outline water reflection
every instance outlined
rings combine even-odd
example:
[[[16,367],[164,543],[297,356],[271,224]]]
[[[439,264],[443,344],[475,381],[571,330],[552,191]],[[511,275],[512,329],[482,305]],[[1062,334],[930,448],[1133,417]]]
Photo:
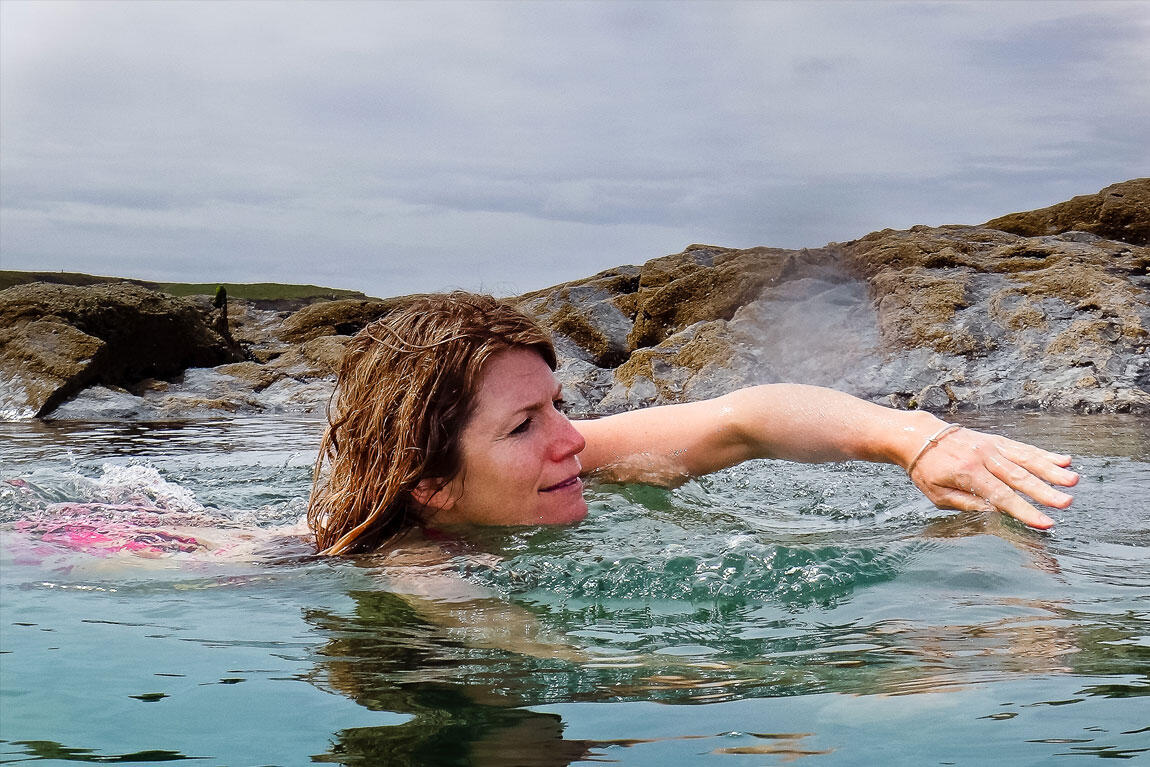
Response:
[[[3,752],[7,755],[18,755],[28,759],[8,759],[0,760],[4,763],[47,759],[74,762],[115,763],[163,762],[202,758],[186,756],[178,752],[163,750],[147,750],[123,754],[99,754],[93,749],[68,747],[53,741],[13,741],[11,745],[20,747],[22,751]]]
[[[563,723],[558,715],[538,713],[525,709],[478,706],[464,698],[444,694],[439,701],[443,707],[434,714],[426,714],[400,726],[346,729],[333,734],[333,747],[328,753],[311,757],[313,761],[353,765],[393,765],[397,767],[426,767],[430,765],[454,765],[480,767],[505,767],[510,764],[525,767],[560,767],[591,757],[595,749],[605,744],[563,738]]]
[[[981,535],[992,535],[1008,542],[1027,557],[1027,565],[1052,575],[1060,573],[1062,568],[1055,556],[1049,549],[1044,535],[1032,530],[997,512],[986,511],[957,514],[928,524],[923,533],[923,538],[955,539]]]
[[[515,707],[547,698],[546,684],[528,691],[531,669],[517,670],[511,658],[487,657],[454,641],[423,620],[406,600],[384,591],[354,592],[355,614],[349,617],[314,610],[305,618],[329,637],[311,681],[321,687],[347,696],[367,708],[413,714],[414,718],[398,726],[355,728],[335,732],[331,752],[312,759],[349,765],[385,763],[399,767],[423,765],[491,765],[522,764],[526,767],[564,765],[586,756],[594,744],[564,740],[561,717]]]
[[[835,693],[855,695],[908,695],[956,691],[1014,676],[1065,674],[1116,678],[1114,684],[1086,686],[1081,696],[1138,697],[1150,696],[1150,650],[1145,646],[1146,616],[1130,612],[1101,617],[1077,611],[1056,600],[987,600],[1014,614],[973,624],[932,625],[911,621],[856,622],[755,640],[739,640],[740,628],[754,624],[753,609],[710,614],[719,621],[710,628],[713,654],[706,660],[649,653],[581,662],[543,658],[468,645],[428,620],[405,599],[382,590],[353,592],[354,614],[313,611],[305,619],[327,637],[310,679],[316,686],[347,696],[369,709],[411,714],[414,718],[398,726],[347,729],[334,733],[332,750],[314,759],[342,764],[551,766],[605,758],[605,749],[635,745],[640,741],[566,739],[560,716],[530,709],[551,703],[645,701],[698,703]],[[786,755],[790,759],[826,752],[801,745],[802,734],[792,733],[711,753]],[[585,629],[586,612],[538,615],[553,631]],[[633,625],[642,621],[637,609],[627,615]]]

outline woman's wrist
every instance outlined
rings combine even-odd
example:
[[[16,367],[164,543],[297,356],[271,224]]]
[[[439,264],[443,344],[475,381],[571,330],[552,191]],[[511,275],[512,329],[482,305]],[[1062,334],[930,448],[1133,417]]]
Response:
[[[944,425],[931,435],[924,441],[922,446],[917,452],[905,469],[907,475],[913,479],[913,473],[915,468],[924,455],[931,449],[936,446],[949,435],[962,428],[959,424],[944,423]]]
[[[889,427],[886,432],[881,459],[907,470],[929,444],[929,438],[948,426],[946,422],[926,411],[891,411],[895,415],[892,419]]]

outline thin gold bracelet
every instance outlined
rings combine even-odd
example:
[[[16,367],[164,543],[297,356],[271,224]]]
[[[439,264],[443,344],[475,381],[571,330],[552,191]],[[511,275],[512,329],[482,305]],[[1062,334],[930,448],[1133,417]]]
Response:
[[[906,473],[910,476],[919,461],[930,448],[936,445],[951,431],[961,429],[961,425],[947,423],[926,440],[914,458],[907,467]]]

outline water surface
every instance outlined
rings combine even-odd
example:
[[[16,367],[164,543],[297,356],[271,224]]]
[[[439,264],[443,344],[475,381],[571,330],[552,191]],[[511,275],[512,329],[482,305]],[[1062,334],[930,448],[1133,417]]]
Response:
[[[209,764],[559,765],[607,762],[630,765],[901,764],[1031,764],[1150,758],[1150,427],[1135,417],[1061,417],[1008,413],[962,420],[1075,454],[1082,481],[1053,533],[1037,533],[993,515],[955,515],[932,508],[894,467],[753,462],[669,491],[641,486],[591,485],[589,519],[575,527],[490,530],[455,548],[450,571],[460,590],[424,601],[397,595],[379,558],[320,560],[289,540],[275,540],[246,557],[92,555],[32,541],[12,528],[65,502],[142,503],[238,530],[273,529],[302,515],[321,424],[314,420],[261,419],[161,424],[0,423],[0,521],[6,529],[0,593],[0,763],[146,762],[195,758]]]

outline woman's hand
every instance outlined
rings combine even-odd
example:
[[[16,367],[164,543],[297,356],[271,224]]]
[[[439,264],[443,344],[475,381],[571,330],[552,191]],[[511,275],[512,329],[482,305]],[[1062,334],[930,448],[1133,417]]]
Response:
[[[1070,505],[1073,497],[1050,486],[1070,487],[1077,483],[1079,476],[1066,468],[1071,464],[1071,456],[1053,453],[1016,441],[959,427],[941,435],[934,445],[929,445],[910,466],[909,473],[914,484],[937,506],[967,511],[999,510],[1034,528],[1049,529],[1055,522],[1022,497],[1021,493],[1044,505],[1061,509]]]
[[[1000,510],[1035,528],[1046,529],[1055,523],[1018,494],[1024,494],[1040,504],[1065,509],[1072,497],[1049,486],[1074,486],[1079,476],[1068,469],[1070,456],[1051,453],[1017,441],[956,427],[941,433],[948,425],[926,411],[897,411],[828,389],[797,384],[772,384],[743,389],[712,400],[643,409],[591,421],[574,422],[588,445],[579,457],[586,472],[603,471],[617,481],[641,481],[672,485],[753,458],[777,458],[808,462],[862,460],[895,464],[907,470],[917,487],[937,506],[962,510]]]

